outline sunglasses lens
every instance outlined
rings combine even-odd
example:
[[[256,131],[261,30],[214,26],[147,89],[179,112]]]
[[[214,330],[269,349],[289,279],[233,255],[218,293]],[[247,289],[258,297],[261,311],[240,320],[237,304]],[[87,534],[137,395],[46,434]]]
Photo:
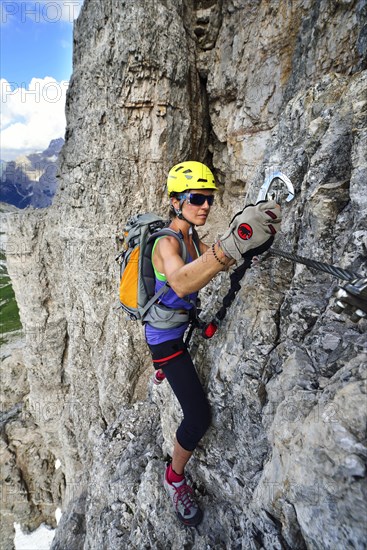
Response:
[[[198,206],[202,206],[207,201],[209,206],[213,206],[212,205],[214,201],[214,195],[209,195],[209,196],[198,193],[191,193],[189,198],[190,204]]]

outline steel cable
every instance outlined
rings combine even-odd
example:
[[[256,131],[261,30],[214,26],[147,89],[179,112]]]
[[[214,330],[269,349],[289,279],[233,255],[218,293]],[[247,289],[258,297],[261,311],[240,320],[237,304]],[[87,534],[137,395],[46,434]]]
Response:
[[[272,247],[270,250],[270,253],[290,260],[294,262],[300,263],[317,270],[325,272],[330,274],[337,278],[349,281],[356,279],[362,278],[362,275],[342,268],[300,256],[282,250],[276,247]]]

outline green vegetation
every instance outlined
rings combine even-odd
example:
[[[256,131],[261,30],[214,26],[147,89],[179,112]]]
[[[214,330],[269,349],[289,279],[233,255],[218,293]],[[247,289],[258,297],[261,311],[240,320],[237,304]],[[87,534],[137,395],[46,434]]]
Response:
[[[3,344],[7,342],[6,333],[13,332],[22,328],[20,320],[18,307],[15,298],[9,275],[7,273],[5,262],[5,256],[3,252],[0,252],[0,344]]]
[[[0,202],[0,222],[1,226],[0,237],[0,345],[8,342],[10,334],[8,334],[22,329],[19,314],[19,310],[16,301],[10,278],[7,271],[5,250],[6,251],[7,234],[6,233],[8,215],[16,214],[17,210],[14,206]]]

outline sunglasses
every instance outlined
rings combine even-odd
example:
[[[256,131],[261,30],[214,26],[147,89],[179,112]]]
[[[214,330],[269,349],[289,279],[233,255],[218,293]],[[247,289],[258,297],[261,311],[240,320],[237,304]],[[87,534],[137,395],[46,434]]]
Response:
[[[207,201],[209,206],[212,206],[214,201],[214,195],[206,195],[199,193],[189,193],[182,196],[182,198],[186,198],[186,199],[190,205],[191,204],[197,206],[202,206]]]

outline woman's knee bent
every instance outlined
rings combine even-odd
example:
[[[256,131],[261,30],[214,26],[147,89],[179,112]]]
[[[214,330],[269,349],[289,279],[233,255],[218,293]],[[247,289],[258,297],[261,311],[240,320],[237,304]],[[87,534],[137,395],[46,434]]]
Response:
[[[200,407],[200,411],[197,411],[193,414],[185,415],[183,420],[177,431],[176,437],[181,446],[189,451],[193,451],[210,426],[211,422],[211,409],[209,403],[207,401],[204,406]]]

